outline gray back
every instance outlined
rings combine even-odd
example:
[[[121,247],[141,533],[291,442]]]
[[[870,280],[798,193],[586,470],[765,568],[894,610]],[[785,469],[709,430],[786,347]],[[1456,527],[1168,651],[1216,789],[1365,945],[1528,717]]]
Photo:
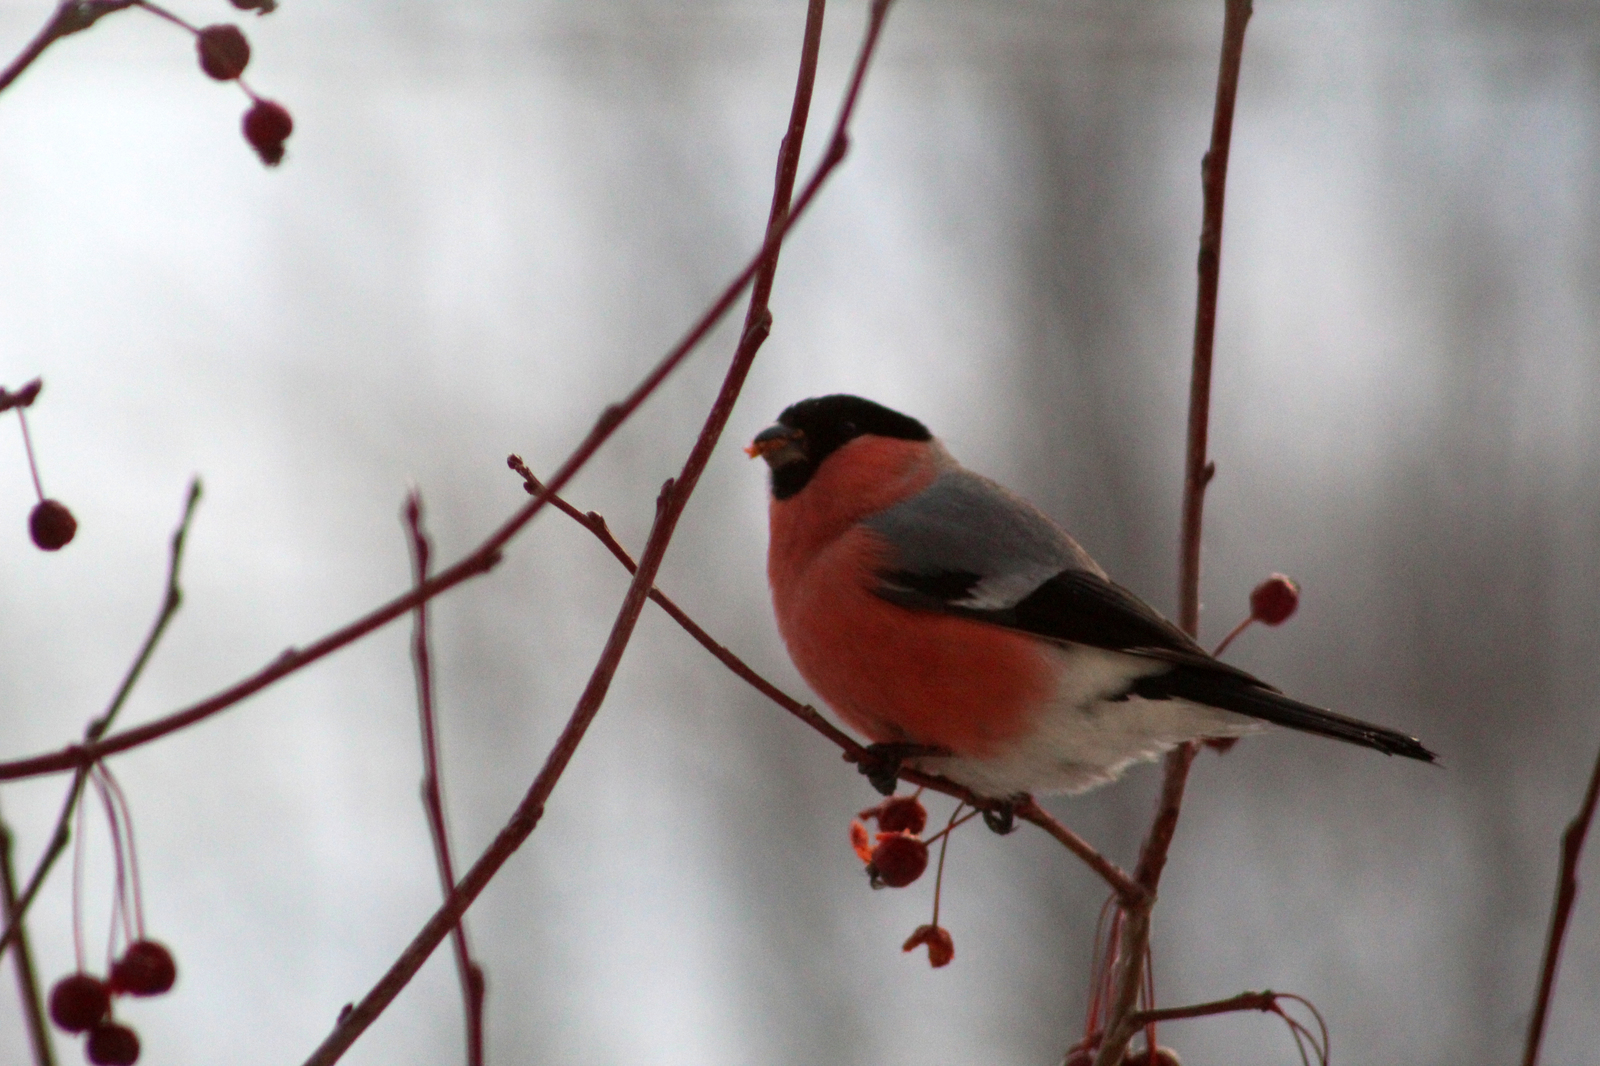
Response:
[[[924,491],[863,521],[891,543],[895,551],[894,569],[924,575],[965,572],[980,578],[958,605],[980,611],[1009,608],[1055,574],[1068,569],[1084,570],[1103,578],[1105,574],[1072,538],[1032,504],[990,480],[959,467],[944,472]]]

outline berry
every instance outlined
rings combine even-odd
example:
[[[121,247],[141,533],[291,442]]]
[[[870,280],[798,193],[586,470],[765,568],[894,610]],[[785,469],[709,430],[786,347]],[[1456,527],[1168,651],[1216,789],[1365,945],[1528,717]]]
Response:
[[[903,945],[903,952],[909,952],[922,945],[927,945],[930,964],[936,969],[948,964],[954,957],[953,939],[947,930],[937,925],[924,925],[917,928],[912,935]]]
[[[131,1066],[137,1061],[140,1051],[140,1044],[136,1033],[130,1028],[108,1020],[95,1026],[89,1033],[86,1050],[89,1061],[97,1066]]]
[[[30,535],[37,547],[45,551],[57,551],[70,542],[76,534],[77,522],[69,509],[58,501],[47,498],[35,506],[30,515],[29,521]]]
[[[868,871],[875,881],[892,888],[905,887],[919,878],[928,866],[928,847],[922,840],[908,833],[880,834],[871,855]]]
[[[1251,614],[1254,619],[1270,626],[1279,625],[1294,614],[1298,606],[1299,588],[1290,578],[1281,574],[1273,574],[1253,590],[1250,596]]]
[[[242,127],[246,139],[255,149],[266,166],[277,166],[284,158],[284,142],[293,130],[293,121],[288,111],[281,105],[273,101],[258,99],[244,117]]]
[[[80,1032],[92,1028],[107,1015],[110,1005],[110,994],[104,982],[86,973],[79,972],[56,982],[49,996],[49,1013],[56,1025],[67,1032]]]
[[[198,32],[196,44],[201,68],[208,76],[220,81],[235,80],[243,73],[248,63],[251,52],[248,40],[238,27],[228,24],[218,24],[205,27]]]
[[[241,10],[256,10],[259,15],[264,15],[276,10],[277,4],[276,0],[229,0],[235,8]]]
[[[112,990],[119,993],[125,992],[138,996],[149,996],[164,993],[173,987],[176,975],[175,962],[170,952],[161,943],[142,939],[131,944],[111,969],[110,984]]]
[[[892,796],[883,801],[877,809],[877,816],[880,829],[884,832],[906,832],[914,835],[922,833],[927,821],[927,811],[915,796]]]

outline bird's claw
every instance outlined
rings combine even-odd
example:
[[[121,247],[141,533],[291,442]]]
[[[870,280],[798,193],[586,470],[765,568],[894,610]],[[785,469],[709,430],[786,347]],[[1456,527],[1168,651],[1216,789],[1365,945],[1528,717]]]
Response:
[[[866,776],[869,782],[881,795],[890,796],[895,793],[902,764],[913,746],[901,743],[874,743],[865,748],[870,758],[859,761],[858,766],[861,773]]]
[[[1016,829],[1015,818],[1015,801],[1007,801],[991,808],[982,809],[982,817],[985,824],[990,830],[1000,835],[1008,835]]]

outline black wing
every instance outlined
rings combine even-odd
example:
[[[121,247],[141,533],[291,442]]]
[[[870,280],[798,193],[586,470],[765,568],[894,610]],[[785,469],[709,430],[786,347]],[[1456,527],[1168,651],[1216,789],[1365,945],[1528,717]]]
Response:
[[[1131,682],[1128,694],[1148,699],[1180,699],[1238,713],[1276,724],[1428,762],[1436,757],[1414,737],[1290,699],[1252,675],[1215,659],[1182,631],[1127,590],[1087,570],[1069,569],[1052,576],[1009,608],[970,608],[961,604],[982,579],[978,574],[954,571],[928,572],[892,571],[884,573],[879,596],[904,606],[965,616],[1049,639],[1133,654],[1170,663],[1173,669]]]

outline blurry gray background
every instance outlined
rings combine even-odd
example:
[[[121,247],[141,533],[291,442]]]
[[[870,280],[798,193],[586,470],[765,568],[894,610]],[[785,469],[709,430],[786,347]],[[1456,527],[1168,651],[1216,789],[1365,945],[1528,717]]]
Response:
[[[31,492],[13,419],[0,418],[0,758],[60,747],[104,704],[154,613],[187,478],[205,476],[178,620],[123,717],[131,725],[196,700],[402,590],[410,579],[397,510],[409,484],[421,487],[442,558],[467,549],[524,498],[502,461],[513,450],[546,473],[664,349],[759,241],[798,48],[802,0],[286,4],[246,26],[256,87],[290,106],[298,125],[281,171],[265,172],[237,134],[243,96],[200,75],[187,37],[136,11],[62,42],[0,100],[0,383],[47,380],[31,420],[46,486],[79,516],[77,542],[47,557],[25,539]],[[1249,587],[1273,569],[1303,581],[1303,609],[1283,630],[1250,632],[1230,657],[1303,697],[1419,734],[1444,756],[1439,770],[1285,733],[1200,759],[1157,914],[1155,977],[1166,1005],[1270,986],[1317,1002],[1341,1063],[1505,1063],[1520,1046],[1553,889],[1557,844],[1600,742],[1599,5],[1593,2],[1262,0],[1249,33],[1229,188],[1205,559],[1205,638],[1214,642],[1241,616]],[[764,578],[764,478],[737,448],[793,399],[847,389],[921,416],[963,460],[1034,497],[1128,586],[1171,611],[1199,193],[1221,19],[1220,0],[900,0],[861,108],[853,154],[786,248],[773,302],[776,325],[659,582],[760,670],[807,699],[771,625]],[[929,910],[932,883],[872,894],[846,841],[847,819],[874,797],[834,750],[746,689],[650,607],[607,704],[535,834],[469,915],[486,971],[492,1063],[1052,1063],[1081,1032],[1090,940],[1104,888],[1042,833],[958,833],[943,901],[958,958],[941,972],[898,947]],[[407,623],[400,623],[206,724],[113,761],[136,812],[151,932],[176,949],[181,981],[172,996],[126,1006],[151,1063],[298,1063],[435,907],[439,893],[422,817]],[[504,821],[572,706],[626,583],[589,534],[548,513],[515,542],[502,568],[441,600],[435,612],[446,784],[463,867]],[[660,480],[677,471],[733,344],[724,328],[570,488],[638,549]],[[349,1057],[351,1063],[449,1063],[462,1056],[455,971],[442,951]],[[1547,1063],[1594,1063],[1600,1042],[1600,860],[1591,852],[1550,1028]],[[1297,1062],[1280,1023],[1243,1014],[1162,1029],[1191,1065]],[[1159,771],[1051,808],[1119,861],[1132,862]],[[809,160],[814,159],[865,18],[860,0],[830,8]],[[69,877],[63,865],[29,923],[46,981],[71,969]],[[65,781],[0,787],[25,868],[42,847]],[[99,825],[89,836],[89,941],[104,940],[109,848]],[[0,1062],[27,1056],[7,964],[0,993]],[[50,5],[0,5],[3,51],[20,49]],[[182,0],[198,23],[239,18],[219,0]]]

